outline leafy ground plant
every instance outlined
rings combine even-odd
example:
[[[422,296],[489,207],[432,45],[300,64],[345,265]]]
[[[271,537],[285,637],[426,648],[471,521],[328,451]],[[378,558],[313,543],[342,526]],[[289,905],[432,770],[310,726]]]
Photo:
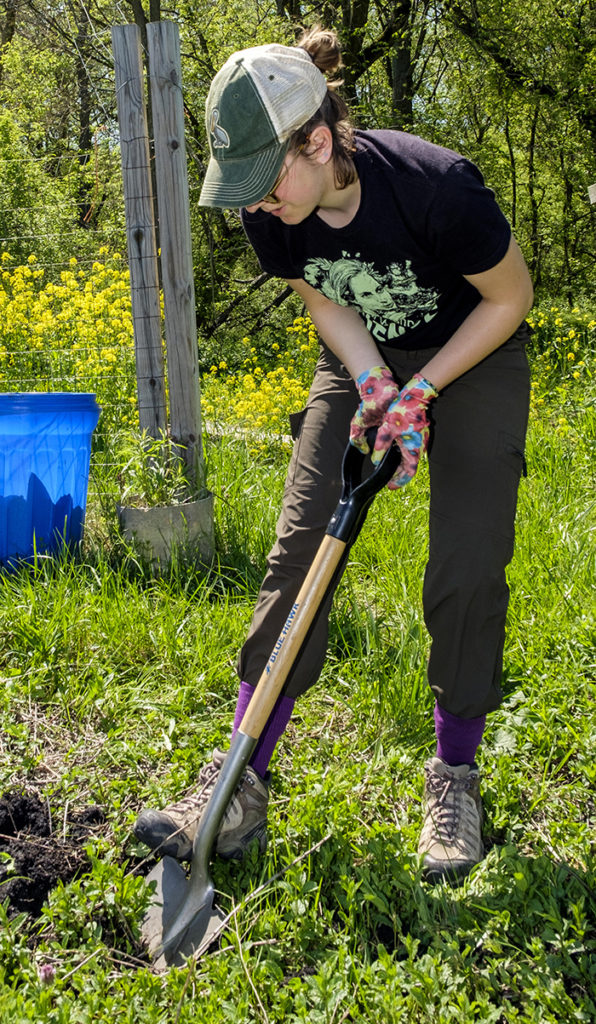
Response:
[[[140,805],[166,802],[192,784],[213,746],[226,746],[236,695],[235,656],[248,622],[274,530],[287,458],[284,448],[218,432],[206,438],[209,482],[216,495],[218,563],[208,574],[179,564],[159,579],[108,545],[94,488],[86,547],[79,561],[52,559],[0,578],[0,798],[9,809],[0,854],[0,1022],[164,1022],[444,1024],[466,1021],[532,1024],[591,1021],[596,1017],[596,917],[594,863],[594,391],[587,348],[585,377],[552,373],[535,356],[535,394],[527,453],[529,473],[521,488],[515,559],[510,568],[511,602],[502,709],[491,717],[481,757],[487,815],[485,859],[459,889],[424,884],[414,852],[420,825],[422,765],[433,745],[431,702],[423,674],[428,645],[419,601],[426,548],[427,477],[424,468],[403,494],[380,494],[353,551],[333,612],[329,654],[320,684],[301,701],[275,756],[268,850],[239,864],[213,863],[219,902],[232,916],[220,941],[198,962],[160,976],[154,975],[138,936],[147,898],[145,849],[134,842],[130,829]],[[17,857],[52,846],[78,852],[72,875],[53,881],[35,908],[10,899],[32,874]],[[43,837],[14,812],[18,795],[34,802]]]

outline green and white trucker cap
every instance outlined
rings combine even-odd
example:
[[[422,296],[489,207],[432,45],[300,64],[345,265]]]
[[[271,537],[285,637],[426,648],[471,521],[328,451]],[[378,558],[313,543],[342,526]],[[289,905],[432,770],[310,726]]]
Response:
[[[258,202],[272,187],[281,169],[291,134],[306,123],[322,104],[327,92],[327,80],[304,49],[276,44],[268,44],[235,52],[226,62],[212,81],[206,104],[206,125],[211,155],[200,197],[200,205],[220,207],[242,207]]]

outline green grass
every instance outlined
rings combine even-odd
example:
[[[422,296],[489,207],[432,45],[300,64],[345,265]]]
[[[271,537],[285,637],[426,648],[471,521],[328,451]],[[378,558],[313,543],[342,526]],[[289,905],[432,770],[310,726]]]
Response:
[[[92,487],[87,543],[82,560],[41,562],[36,569],[0,577],[0,792],[22,787],[48,801],[58,831],[67,809],[101,804],[107,821],[88,841],[89,869],[72,883],[54,888],[38,919],[4,919],[0,933],[0,1022],[251,1023],[426,1022],[588,1022],[596,1017],[594,614],[594,408],[578,385],[565,409],[569,429],[557,434],[557,416],[545,405],[532,421],[528,449],[529,475],[521,487],[505,667],[503,708],[490,717],[481,757],[487,818],[487,858],[459,889],[423,884],[416,859],[423,761],[433,747],[432,703],[423,674],[428,645],[421,612],[421,582],[426,553],[427,471],[402,493],[379,495],[351,557],[333,612],[329,654],[320,684],[299,703],[272,765],[274,778],[268,851],[237,866],[214,861],[213,874],[224,908],[240,907],[218,947],[196,965],[158,977],[148,968],[138,936],[148,891],[135,870],[144,851],[132,838],[131,825],[141,804],[174,798],[192,783],[213,746],[226,744],[236,696],[235,657],[248,623],[277,518],[286,456],[280,451],[256,452],[238,440],[208,442],[209,482],[216,495],[219,564],[206,577],[191,566],[176,565],[167,578],[156,579],[117,544]],[[50,964],[54,980],[42,985],[38,968]]]

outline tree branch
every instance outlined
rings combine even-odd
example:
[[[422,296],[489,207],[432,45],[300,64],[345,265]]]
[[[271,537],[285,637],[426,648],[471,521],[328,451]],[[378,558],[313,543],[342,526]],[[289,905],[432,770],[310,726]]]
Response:
[[[557,98],[557,92],[553,87],[542,81],[529,77],[527,69],[520,68],[503,48],[496,37],[484,29],[478,20],[470,17],[455,0],[448,0],[445,6],[446,13],[450,16],[457,29],[467,38],[493,59],[509,80],[515,85],[540,95]]]
[[[469,15],[457,0],[446,0],[445,11],[457,29],[479,49],[491,58],[509,81],[519,90],[533,94],[536,98],[547,97],[562,107],[566,107],[572,110],[579,123],[589,134],[596,150],[596,110],[592,104],[587,104],[573,86],[567,88],[563,85],[557,88],[529,73],[527,68],[519,65],[510,55],[495,35],[484,28],[478,19]],[[584,55],[588,53],[585,41],[580,37],[581,33],[577,30],[574,34],[574,53]]]
[[[263,286],[270,277],[268,273],[262,273],[251,281],[246,291],[235,297],[222,313],[217,317],[203,330],[206,335],[210,336],[224,323],[228,320],[233,310],[244,301],[246,297]]]

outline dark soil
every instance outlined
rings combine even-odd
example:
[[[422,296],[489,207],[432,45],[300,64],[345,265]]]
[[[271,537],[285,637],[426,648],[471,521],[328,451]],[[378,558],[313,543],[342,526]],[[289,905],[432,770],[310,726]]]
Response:
[[[0,797],[0,901],[8,901],[8,912],[11,917],[23,911],[33,918],[37,918],[49,893],[60,881],[67,883],[85,871],[90,865],[83,847],[105,819],[100,807],[92,806],[66,816],[66,820],[54,812],[54,821],[50,820],[49,808],[36,797],[20,792],[11,792]]]

